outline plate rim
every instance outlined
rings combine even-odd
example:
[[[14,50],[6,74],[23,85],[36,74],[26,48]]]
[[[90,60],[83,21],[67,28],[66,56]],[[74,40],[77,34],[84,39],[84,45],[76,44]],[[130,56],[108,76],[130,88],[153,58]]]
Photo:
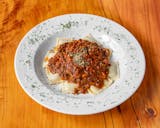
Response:
[[[69,14],[65,14],[56,16],[46,19],[42,21],[36,25],[29,29],[29,31],[27,31],[20,41],[17,47],[14,58],[14,68],[16,76],[17,79],[20,85],[24,91],[28,96],[39,104],[45,107],[46,108],[50,109],[50,110],[65,114],[74,115],[89,115],[99,113],[110,110],[110,109],[114,108],[123,103],[127,100],[137,91],[141,84],[144,78],[146,70],[146,61],[144,52],[140,43],[139,42],[131,32],[122,25],[106,17],[101,16],[87,13],[67,13]],[[22,81],[21,81],[19,76],[18,74],[16,62],[18,51],[20,48],[20,46],[24,40],[32,30],[44,22],[45,22],[52,19],[59,17],[67,16],[68,15],[81,15],[96,16],[96,17],[106,19],[120,26],[131,35],[132,35],[132,36],[136,41],[139,46],[139,47],[142,52],[141,51],[143,58],[144,65],[143,76],[142,74],[141,79],[132,93],[125,98],[125,100],[121,100],[121,102],[116,102],[118,103],[113,106],[109,107],[105,109],[97,110],[95,112],[89,113],[91,112],[87,113],[79,112],[74,113],[74,112],[72,113],[64,111],[61,111],[56,108],[53,109],[51,106],[46,105],[46,104],[39,101],[39,100],[32,96],[30,92],[26,90],[24,86],[23,85]]]

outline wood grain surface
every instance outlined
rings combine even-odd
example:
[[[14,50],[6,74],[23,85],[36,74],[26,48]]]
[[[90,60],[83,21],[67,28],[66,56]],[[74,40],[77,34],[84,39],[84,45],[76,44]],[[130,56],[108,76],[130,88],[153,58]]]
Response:
[[[0,128],[76,128],[160,128],[160,0],[0,0]],[[131,32],[133,33],[140,43],[144,51],[146,59],[146,73],[143,81],[137,92],[128,100],[119,106],[109,111],[93,115],[85,116],[76,116],[61,114],[47,109],[38,104],[29,97],[21,88],[16,78],[14,70],[14,57],[17,46],[24,35],[34,26],[42,21],[55,16],[69,13],[88,13],[103,16],[111,19],[119,23],[125,27]]]

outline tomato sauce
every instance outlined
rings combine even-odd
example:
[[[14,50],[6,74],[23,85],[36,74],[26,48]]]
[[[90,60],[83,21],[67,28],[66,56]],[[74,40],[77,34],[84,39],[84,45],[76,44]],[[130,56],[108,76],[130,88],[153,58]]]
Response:
[[[82,93],[87,93],[87,90],[91,87],[89,86],[94,86],[98,88],[102,88],[104,84],[104,80],[107,79],[110,65],[109,58],[110,53],[109,50],[100,46],[96,43],[94,42],[90,42],[86,40],[78,39],[80,40],[75,40],[71,42],[67,42],[63,44],[58,47],[58,51],[55,55],[55,56],[49,59],[48,67],[51,73],[58,73],[59,75],[62,79],[72,83],[78,84],[78,86],[75,90],[75,94]]]

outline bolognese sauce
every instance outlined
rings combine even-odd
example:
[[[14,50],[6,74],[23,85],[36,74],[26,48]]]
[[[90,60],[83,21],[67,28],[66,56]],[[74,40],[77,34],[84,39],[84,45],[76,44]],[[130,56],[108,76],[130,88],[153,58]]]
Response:
[[[94,86],[98,88],[102,88],[104,84],[104,80],[107,79],[109,71],[110,62],[109,61],[109,56],[110,54],[109,49],[104,48],[100,46],[96,43],[85,40],[79,39],[80,40],[75,40],[71,42],[67,42],[63,44],[58,47],[58,50],[54,57],[53,57],[49,59],[48,68],[52,74],[57,73],[58,73],[60,77],[64,80],[66,80],[73,83],[78,84],[78,85],[77,89],[76,87],[74,93],[78,94],[79,93],[87,93],[87,90],[91,87],[89,86]]]

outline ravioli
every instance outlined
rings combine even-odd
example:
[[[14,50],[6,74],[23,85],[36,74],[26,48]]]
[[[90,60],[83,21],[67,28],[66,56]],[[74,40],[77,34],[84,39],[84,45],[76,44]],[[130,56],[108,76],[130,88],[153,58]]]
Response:
[[[74,83],[69,82],[66,80],[62,80],[58,73],[53,74],[49,69],[47,65],[48,65],[48,60],[52,57],[54,57],[58,50],[58,47],[63,44],[67,42],[69,42],[73,41],[73,39],[61,38],[57,38],[56,43],[56,47],[55,47],[49,51],[47,53],[44,59],[43,63],[43,67],[45,70],[45,72],[50,83],[51,84],[55,84],[60,87],[63,93],[74,93],[75,87],[76,89],[78,85]],[[108,77],[105,81],[104,79],[104,86],[102,88],[98,88],[94,86],[90,86],[89,90],[88,88],[88,93],[93,94],[97,94],[99,93],[106,88],[110,86],[113,82],[119,78],[119,67],[118,63],[112,62],[111,61],[111,66],[109,68],[109,72]],[[87,40],[91,42],[95,42],[100,45],[101,44],[97,42],[91,34],[90,34],[82,39]],[[109,49],[109,54],[110,54],[108,59],[110,59],[112,51],[110,50]]]

